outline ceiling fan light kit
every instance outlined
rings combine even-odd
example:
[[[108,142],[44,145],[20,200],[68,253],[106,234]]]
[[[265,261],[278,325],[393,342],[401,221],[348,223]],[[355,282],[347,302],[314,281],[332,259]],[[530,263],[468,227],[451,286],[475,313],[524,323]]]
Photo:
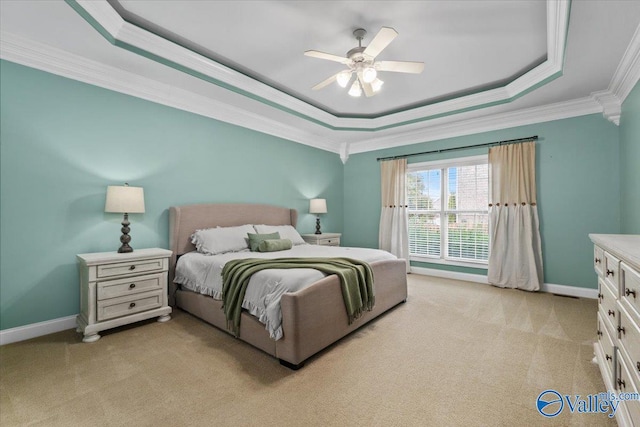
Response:
[[[352,97],[360,97],[363,91],[367,97],[373,96],[380,91],[384,83],[378,76],[378,71],[397,72],[419,74],[424,70],[424,63],[420,62],[392,61],[375,61],[376,57],[393,41],[398,34],[392,27],[382,27],[367,47],[362,47],[362,40],[366,34],[366,29],[357,29],[352,33],[358,41],[358,46],[348,51],[345,57],[330,54],[313,50],[305,51],[306,56],[338,62],[347,66],[348,70],[343,70],[314,86],[311,90],[320,90],[335,81],[341,88],[346,88],[351,80],[354,73],[356,77],[348,92]]]
[[[352,85],[349,91],[348,92],[349,95],[353,97],[360,97],[362,93],[362,88],[361,88],[359,83],[357,79]]]

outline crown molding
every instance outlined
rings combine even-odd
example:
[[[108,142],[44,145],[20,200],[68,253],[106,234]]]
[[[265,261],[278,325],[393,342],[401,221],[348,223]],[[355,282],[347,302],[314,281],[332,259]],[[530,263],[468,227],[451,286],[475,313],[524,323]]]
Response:
[[[640,26],[639,24],[614,74],[609,86],[609,91],[619,99],[621,105],[640,79]]]
[[[546,61],[503,87],[472,94],[465,96],[374,118],[348,118],[336,116],[216,62],[197,53],[123,20],[106,0],[65,0],[68,4],[114,45],[189,74],[297,117],[332,130],[359,131],[378,131],[412,124],[443,116],[511,101],[515,98],[547,83],[561,74],[566,46],[570,6],[570,0],[547,0],[547,57]]]
[[[78,56],[59,49],[5,32],[0,32],[0,58],[26,66],[96,86],[133,96],[153,102],[215,119],[327,151],[339,153],[341,148],[326,135],[319,137],[299,127],[238,107],[129,72]]]
[[[494,114],[481,117],[439,124],[422,129],[417,129],[382,137],[371,138],[351,144],[349,154],[353,154],[389,148],[444,139],[539,123],[598,113],[602,112],[603,108],[597,101],[590,97],[558,103],[540,107],[528,108],[510,112]]]
[[[619,126],[622,109],[622,104],[618,96],[614,94],[609,90],[605,90],[591,93],[591,97],[601,105],[603,109],[603,116],[608,120]]]

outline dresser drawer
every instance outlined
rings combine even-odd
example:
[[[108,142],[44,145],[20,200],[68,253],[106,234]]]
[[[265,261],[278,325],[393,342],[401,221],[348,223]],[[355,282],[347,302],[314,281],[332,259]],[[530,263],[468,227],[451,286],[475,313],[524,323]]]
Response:
[[[612,336],[617,336],[618,317],[616,299],[609,287],[601,280],[599,280],[600,286],[600,300],[599,309],[607,328]]]
[[[97,320],[101,321],[129,315],[161,307],[163,302],[162,291],[157,291],[147,292],[133,295],[109,299],[97,302]]]
[[[119,263],[97,265],[97,278],[103,278],[141,273],[159,271],[166,269],[165,266],[166,259],[159,258]]]
[[[97,282],[97,299],[101,300],[150,291],[163,289],[163,284],[166,280],[164,272],[157,274],[131,277],[129,278],[119,279]]]
[[[620,316],[619,341],[619,345],[624,353],[626,353],[627,357],[632,364],[630,368],[634,368],[634,373],[640,376],[640,328],[637,324],[633,322],[629,315],[623,307],[618,312]],[[640,377],[637,378],[636,383],[640,383]]]
[[[621,291],[620,300],[624,302],[625,306],[629,308],[630,314],[635,321],[640,324],[640,274],[635,270],[634,270],[623,262],[620,264],[621,282]]]
[[[605,360],[600,362],[605,365],[607,369],[609,379],[614,381],[615,351],[615,347],[614,342],[611,336],[607,327],[605,327],[603,320],[601,317],[601,313],[598,313],[598,341],[603,351]]]
[[[596,245],[594,245],[594,269],[600,278],[604,276],[604,250]]]
[[[619,294],[619,269],[620,261],[615,257],[607,252],[604,252],[604,277],[605,283],[607,283],[615,293],[615,297],[618,298]]]
[[[636,381],[634,384],[634,374],[627,369],[627,365],[625,362],[624,357],[619,351],[617,366],[615,387],[618,392],[629,393],[638,393],[639,390]],[[623,404],[624,404],[631,418],[633,426],[640,426],[640,400],[625,400]]]

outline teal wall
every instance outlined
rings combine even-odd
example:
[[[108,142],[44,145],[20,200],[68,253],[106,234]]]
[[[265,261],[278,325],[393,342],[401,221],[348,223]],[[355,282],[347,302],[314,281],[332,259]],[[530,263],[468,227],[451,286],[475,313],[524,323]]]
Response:
[[[621,232],[627,234],[640,234],[640,83],[636,83],[635,87],[625,100],[622,106],[622,112],[620,124],[620,143],[621,163],[620,167],[621,181]]]
[[[380,209],[380,169],[376,158],[460,146],[474,145],[495,141],[538,135],[536,171],[540,225],[546,283],[592,288],[598,288],[592,265],[592,245],[588,237],[588,233],[620,233],[620,219],[619,128],[598,115],[580,117],[538,124],[359,154],[350,156],[344,170],[344,229],[343,240],[346,245],[377,247]],[[468,150],[420,156],[408,158],[411,163],[487,153],[487,147]],[[485,275],[487,270],[451,267],[445,269]],[[412,263],[418,267],[444,268],[438,264]]]
[[[308,213],[308,199],[319,196],[327,199],[329,213],[322,217],[323,229],[340,232],[343,227],[343,167],[338,155],[67,79],[2,60],[0,64],[0,186],[1,191],[0,216],[0,330],[76,314],[79,310],[79,286],[75,257],[79,253],[116,250],[119,245],[121,215],[103,213],[106,187],[127,182],[145,189],[146,213],[130,215],[133,248],[168,247],[168,208],[173,205],[210,202],[236,202],[263,203],[296,208],[300,214],[299,231],[314,231],[315,218]]]

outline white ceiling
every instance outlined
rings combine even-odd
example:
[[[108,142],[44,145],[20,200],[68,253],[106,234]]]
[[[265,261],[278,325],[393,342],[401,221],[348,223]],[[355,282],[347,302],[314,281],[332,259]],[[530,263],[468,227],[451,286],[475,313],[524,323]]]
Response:
[[[620,103],[637,80],[640,67],[640,1],[537,1],[183,1],[97,0],[15,1],[1,0],[0,5],[0,57],[12,61],[325,149],[341,153],[344,159],[351,153],[601,111],[614,122]],[[336,84],[314,92],[311,87],[342,69],[340,64],[303,56],[305,50],[314,49],[342,56],[357,43],[351,32],[358,27],[368,31],[364,46],[383,25],[395,28],[400,35],[377,57],[381,60],[423,61],[426,69],[421,75],[380,72],[384,89],[373,98],[352,98]]]

